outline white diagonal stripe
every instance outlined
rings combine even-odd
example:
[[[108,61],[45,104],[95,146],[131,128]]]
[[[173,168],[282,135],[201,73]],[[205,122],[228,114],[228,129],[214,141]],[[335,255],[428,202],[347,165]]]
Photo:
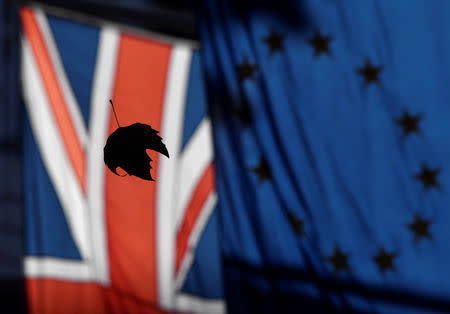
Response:
[[[27,41],[23,39],[22,44],[22,71],[23,91],[25,102],[33,132],[42,156],[43,161],[61,204],[75,243],[81,255],[84,259],[91,257],[91,250],[89,242],[87,205],[83,195],[82,190],[66,152],[48,101],[31,49]]]
[[[209,118],[205,117],[198,126],[187,144],[184,148],[179,159],[179,164],[178,169],[180,185],[182,187],[179,191],[176,201],[175,210],[176,229],[173,231],[176,233],[183,219],[189,202],[195,189],[207,168],[213,162],[213,149],[211,129],[211,123]]]
[[[174,290],[180,290],[185,280],[188,272],[194,260],[195,256],[195,250],[203,230],[208,222],[209,218],[215,207],[217,202],[217,196],[215,192],[212,192],[208,197],[196,221],[193,229],[188,239],[188,249],[184,256],[179,270],[176,276],[174,286]]]
[[[158,284],[159,304],[164,308],[169,309],[173,307],[173,282],[174,256],[174,245],[175,237],[174,230],[175,222],[173,218],[174,205],[174,200],[177,196],[178,176],[178,171],[176,167],[178,160],[181,143],[185,102],[192,52],[190,46],[179,44],[172,47],[167,77],[165,93],[161,131],[161,135],[170,155],[170,160],[161,154],[158,169],[157,208],[157,243],[158,257],[157,261],[158,275]]]
[[[88,141],[88,133],[78,104],[68,79],[55,42],[45,13],[39,9],[34,9],[34,13],[41,32],[43,36],[45,44],[49,53],[50,59],[56,74],[58,82],[60,87],[65,101],[66,101],[71,118],[82,147],[85,148]]]
[[[106,27],[101,30],[92,90],[90,126],[90,139],[87,151],[87,167],[88,171],[87,182],[87,193],[91,223],[91,230],[93,250],[93,257],[92,262],[93,270],[99,281],[106,285],[109,281],[109,273],[107,243],[105,219],[105,193],[104,189],[105,181],[105,167],[103,159],[103,150],[107,137],[110,110],[109,99],[111,98],[116,69],[118,48],[120,37],[119,31],[110,27]]]

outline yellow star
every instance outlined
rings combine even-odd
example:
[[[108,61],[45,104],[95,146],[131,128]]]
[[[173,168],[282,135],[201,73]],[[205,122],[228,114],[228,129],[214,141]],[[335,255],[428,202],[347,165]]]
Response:
[[[282,50],[283,46],[283,44],[284,36],[280,34],[275,32],[272,30],[269,36],[265,37],[263,40],[268,46],[270,50],[271,55],[272,54],[277,51]]]
[[[384,272],[388,270],[395,270],[394,259],[394,257],[395,259],[397,254],[393,252],[392,253],[388,253],[384,248],[380,248],[379,253],[373,258],[375,262],[378,266],[380,270],[380,271]]]
[[[431,235],[429,231],[429,229],[431,222],[430,220],[426,220],[421,218],[420,216],[416,215],[415,218],[414,222],[408,224],[408,228],[415,234],[415,240],[419,240],[423,238],[427,238],[431,239]]]
[[[422,171],[419,173],[415,175],[415,178],[422,182],[423,186],[426,191],[430,189],[431,188],[436,188],[440,189],[440,185],[437,181],[436,176],[440,173],[441,169],[431,169],[427,166],[426,165],[422,165]]]
[[[258,66],[254,64],[250,64],[248,60],[246,59],[244,59],[244,60],[241,64],[237,66],[237,69],[239,77],[240,80],[243,81],[247,79],[253,78],[254,73],[258,68]]]
[[[320,54],[325,53],[329,55],[331,55],[331,51],[329,47],[329,44],[332,39],[330,36],[323,36],[318,32],[316,32],[313,38],[312,38],[307,42],[313,47],[314,51],[314,57],[318,57]]]
[[[242,127],[246,127],[250,125],[252,121],[252,118],[251,113],[248,107],[246,106],[242,106],[237,109],[236,110],[235,112],[239,119],[241,123]]]
[[[366,60],[365,64],[364,66],[357,69],[357,72],[364,77],[365,81],[366,86],[367,85],[371,83],[379,83],[379,74],[382,70],[382,66],[376,66],[372,65],[370,61]]]
[[[305,235],[304,230],[304,221],[301,219],[299,219],[289,212],[288,214],[288,218],[291,225],[294,231],[297,235],[302,237],[303,236]]]
[[[257,167],[252,168],[253,172],[255,172],[255,174],[257,174],[259,182],[262,182],[266,180],[271,178],[271,174],[270,169],[265,159],[264,158],[260,158],[260,161]]]
[[[337,247],[335,247],[333,255],[327,257],[327,260],[331,262],[334,268],[335,272],[343,271],[347,271],[347,273],[350,269],[347,260],[347,256]]]
[[[420,128],[419,130],[418,124],[422,118],[423,117],[419,114],[415,115],[411,115],[405,110],[403,113],[403,117],[396,120],[397,124],[403,128],[404,135],[407,136],[411,133],[420,133]]]

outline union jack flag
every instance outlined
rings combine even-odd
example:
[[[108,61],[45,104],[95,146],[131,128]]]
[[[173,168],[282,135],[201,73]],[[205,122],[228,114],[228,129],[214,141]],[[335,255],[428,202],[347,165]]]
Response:
[[[207,300],[180,292],[193,261],[195,248],[216,205],[211,129],[202,94],[197,53],[189,43],[146,36],[125,31],[114,25],[92,26],[49,15],[39,8],[23,7],[20,13],[23,26],[22,55],[22,71],[23,91],[27,112],[25,158],[26,205],[25,210],[26,254],[24,265],[30,312],[35,313],[157,313],[173,312],[223,313],[226,309],[220,299]],[[103,148],[107,138],[117,127],[108,99],[113,99],[121,127],[138,122],[148,124],[159,131],[170,154],[170,160],[150,150],[155,183],[130,176],[120,178],[107,169],[103,160]]]

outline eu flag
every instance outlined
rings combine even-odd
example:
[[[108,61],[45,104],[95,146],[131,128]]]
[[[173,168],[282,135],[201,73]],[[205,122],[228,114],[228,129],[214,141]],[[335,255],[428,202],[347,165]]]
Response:
[[[449,244],[450,140],[450,95],[448,86],[450,69],[450,3],[445,1],[333,1],[329,0],[265,1],[246,1],[210,0],[200,16],[202,53],[207,79],[215,141],[217,186],[220,203],[221,237],[227,307],[230,313],[285,313],[350,312],[409,313],[437,311],[445,312],[450,310],[450,248]]]

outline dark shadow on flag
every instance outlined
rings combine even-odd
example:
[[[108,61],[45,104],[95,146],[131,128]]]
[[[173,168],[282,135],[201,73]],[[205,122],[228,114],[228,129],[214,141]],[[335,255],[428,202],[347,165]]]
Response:
[[[3,313],[13,314],[18,313],[27,313],[27,306],[26,301],[25,286],[23,278],[13,279],[7,278],[0,278],[0,312]]]
[[[224,262],[226,292],[235,294],[239,292],[241,300],[245,300],[245,304],[227,304],[230,313],[298,313],[307,310],[316,313],[336,313],[340,312],[351,313],[362,313],[359,309],[339,306],[339,311],[327,300],[316,298],[300,293],[285,292],[279,287],[297,284],[311,284],[321,290],[327,291],[331,294],[352,296],[363,299],[368,302],[413,308],[417,310],[429,311],[448,312],[450,308],[450,300],[435,296],[425,295],[396,288],[380,287],[366,284],[350,279],[343,279],[330,276],[319,276],[309,270],[305,270],[280,266],[271,266],[259,267],[234,259],[226,258]],[[263,283],[270,282],[269,289]],[[274,291],[273,287],[279,288]],[[236,298],[228,298],[232,300]]]

